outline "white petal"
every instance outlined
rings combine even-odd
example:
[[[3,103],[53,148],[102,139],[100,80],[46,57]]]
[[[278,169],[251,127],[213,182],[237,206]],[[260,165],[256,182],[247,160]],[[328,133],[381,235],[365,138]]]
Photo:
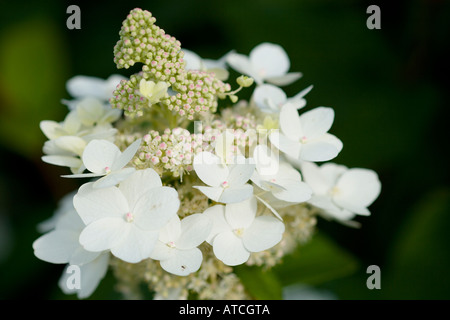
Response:
[[[147,193],[151,189],[158,187],[162,187],[162,183],[160,178],[156,171],[150,168],[142,170],[137,170],[130,176],[125,180],[120,183],[119,189],[123,194],[128,201],[130,207],[134,207],[134,205],[141,196]]]
[[[126,232],[126,236],[118,243],[111,248],[111,253],[118,258],[124,261],[131,263],[136,263],[141,261],[150,257],[151,253],[153,250],[158,239],[158,231],[145,231],[135,226],[130,223],[128,226],[129,232]]]
[[[214,73],[216,79],[223,81],[225,81],[228,79],[229,75],[229,74],[228,70],[221,68],[211,68],[207,67],[207,72],[212,73]],[[205,60],[202,61],[205,62]]]
[[[113,109],[109,107],[109,109],[104,110],[104,113],[102,117],[99,121],[101,123],[110,123],[114,122],[119,119],[122,113],[123,112],[119,109]]]
[[[259,145],[254,148],[253,157],[255,161],[256,165],[256,170],[263,180],[264,176],[277,174],[279,170],[279,154],[270,149],[265,145]]]
[[[112,170],[113,165],[116,160],[121,154],[120,149],[114,144],[108,141],[104,140],[98,140],[96,139],[89,142],[85,149],[83,153],[82,159],[84,164],[88,170],[94,173],[105,173],[106,168]]]
[[[301,144],[298,140],[293,140],[281,133],[278,130],[273,132],[269,135],[269,139],[272,144],[281,151],[287,155],[297,160],[299,156],[301,151]]]
[[[57,264],[65,263],[69,262],[72,255],[75,251],[80,245],[78,242],[78,233],[68,230],[54,230],[40,237],[33,242],[33,247],[35,256],[44,261]]]
[[[150,258],[156,260],[166,260],[172,258],[173,255],[175,255],[176,248],[172,247],[169,247],[166,242],[157,241],[150,255]]]
[[[252,252],[258,252],[266,250],[274,246],[280,242],[282,238],[282,235],[285,229],[284,224],[279,220],[273,217],[267,216],[261,216],[256,218],[251,226],[244,231],[243,238],[243,243],[246,249]]]
[[[81,138],[76,136],[63,136],[51,141],[55,142],[54,143],[56,148],[72,153],[75,155],[82,155],[83,152],[86,146],[86,142]]]
[[[79,243],[78,240],[78,236],[77,238],[78,248],[74,251],[70,259],[69,264],[74,265],[83,265],[87,263],[89,263],[97,258],[101,253],[99,252],[93,252],[85,250]]]
[[[280,76],[276,76],[268,77],[265,79],[267,83],[268,82],[278,86],[285,86],[290,84],[301,78],[304,75],[300,72],[292,72]]]
[[[59,136],[57,133],[58,129],[61,130],[61,126],[58,122],[47,120],[45,120],[40,122],[40,128],[41,130],[48,139],[55,139],[59,137]]]
[[[199,178],[206,184],[213,187],[217,187],[218,186],[227,179],[229,172],[228,167],[221,165],[221,159],[217,156],[209,152],[200,152],[194,157],[193,166],[196,173]]]
[[[191,273],[195,272],[200,268],[202,261],[203,257],[201,251],[197,248],[186,250],[181,250],[175,249],[176,253],[169,259],[160,261],[161,267],[168,272],[180,276],[186,276]]]
[[[260,197],[255,195],[255,198],[266,206],[279,220],[283,221],[282,217],[280,215],[270,203],[266,200]]]
[[[247,228],[252,224],[255,218],[257,207],[257,202],[255,197],[253,197],[248,200],[237,203],[227,204],[225,208],[225,218],[228,223],[231,227],[233,229]]]
[[[100,120],[105,110],[102,102],[95,98],[89,97],[84,98],[77,104],[76,109],[77,114],[81,122],[86,126],[91,126]]]
[[[159,234],[159,241],[164,244],[166,244],[170,242],[174,242],[180,237],[181,233],[181,221],[178,215],[174,215],[163,228],[160,229]]]
[[[232,68],[238,72],[255,78],[256,83],[262,80],[258,77],[255,77],[255,74],[254,69],[250,60],[248,57],[242,54],[234,53],[230,53],[227,57],[226,61]]]
[[[210,232],[206,240],[208,243],[212,244],[212,239],[218,234],[227,231],[232,231],[230,226],[225,219],[225,206],[221,205],[215,205],[210,207],[203,212],[203,215],[211,219],[213,224]]]
[[[313,88],[313,85],[311,85],[301,91],[293,97],[288,99],[288,100],[292,100],[303,99],[305,95],[306,96]]]
[[[241,239],[234,234],[235,233],[231,232],[223,232],[217,235],[216,236],[213,241],[213,251],[216,257],[220,260],[225,264],[231,266],[239,265],[245,263],[248,259],[250,257],[250,253],[244,246]]]
[[[78,173],[80,174],[63,175],[60,177],[69,178],[88,178],[104,176],[104,174],[90,173]]]
[[[84,135],[83,134],[83,139],[89,142],[96,139],[99,140],[107,140],[112,142],[114,140],[114,136],[117,132],[117,129],[113,128],[109,128],[109,127],[105,125],[99,126],[101,125],[97,125],[91,130],[90,130],[88,134]]]
[[[188,70],[202,70],[202,60],[200,56],[194,52],[190,50],[183,48],[182,50],[184,53],[183,59],[185,62],[185,69]]]
[[[104,100],[107,100],[113,96],[114,91],[122,80],[127,80],[127,78],[119,74],[114,74],[109,76],[106,80],[104,84],[103,92],[103,96],[98,95],[101,99],[103,97]]]
[[[255,164],[250,162],[252,160],[242,157],[235,157],[235,164],[229,165],[229,174],[226,180],[230,186],[239,186],[247,183],[250,178],[253,174],[255,170]]]
[[[106,188],[114,186],[131,176],[136,170],[133,168],[124,168],[117,171],[114,171],[99,179],[93,184],[93,188],[97,189],[100,188]]]
[[[193,214],[186,217],[181,220],[181,233],[180,237],[176,240],[176,247],[179,249],[185,250],[197,247],[206,240],[212,229],[213,223],[212,219],[202,214]]]
[[[230,161],[229,160],[233,158],[234,154],[233,153],[233,146],[235,137],[233,136],[235,135],[228,131],[226,131],[215,138],[215,154],[221,158],[223,164],[228,164]]]
[[[82,125],[81,121],[76,111],[70,111],[65,118],[63,123],[62,123],[65,134],[77,136]]]
[[[202,193],[210,199],[217,202],[221,202],[219,200],[224,191],[225,190],[221,187],[217,187],[197,186],[193,186],[193,188],[195,188],[202,192]]]
[[[225,189],[223,189],[223,191],[217,202],[227,203],[229,203],[227,204],[240,202],[249,199],[253,194],[253,186],[249,184],[246,184],[234,187],[233,186]]]
[[[277,198],[289,202],[295,202],[297,203],[304,202],[310,199],[312,194],[312,190],[306,183],[299,181],[289,180],[291,181],[280,181],[280,184],[286,189],[272,193]]]
[[[264,78],[281,76],[285,74],[289,70],[290,66],[290,62],[288,57],[286,53],[282,47],[276,44],[268,43],[262,43],[257,46],[250,52],[249,57],[252,65],[260,77]]]
[[[338,138],[333,135],[327,133],[323,135],[320,139],[316,139],[310,142],[303,144],[300,153],[300,159],[306,161],[316,161],[314,162],[323,161],[328,161],[336,157],[343,148],[343,144]]]
[[[282,105],[286,102],[287,98],[285,92],[281,89],[275,86],[268,84],[264,84],[256,87],[253,93],[253,99],[255,103],[260,109],[278,113]]]
[[[72,156],[52,155],[47,155],[49,156],[44,156],[41,158],[44,162],[55,165],[59,166],[70,167],[70,168],[75,167],[79,167],[83,164],[82,163],[81,159]]]
[[[80,243],[86,250],[96,252],[107,250],[117,246],[127,238],[130,231],[128,223],[122,218],[104,218],[92,222],[86,226],[81,233],[79,239]]]
[[[381,189],[381,184],[376,173],[372,170],[359,168],[353,168],[342,174],[336,185],[337,191],[333,199],[337,204],[356,213],[363,214],[368,214],[368,210],[363,210],[368,206],[379,196]],[[358,208],[360,210],[354,210]]]
[[[168,187],[161,187],[157,188],[154,188],[137,200],[135,206],[130,208],[131,212],[134,216],[134,220],[135,224],[144,230],[154,230],[162,228],[174,215],[176,215],[179,208],[180,202],[178,198],[178,193],[174,188]]]
[[[273,182],[282,187],[277,190],[272,190],[273,195],[279,199],[290,202],[302,202],[306,201],[310,198],[312,193],[312,189],[305,183],[301,181],[301,176],[299,172],[290,165],[284,162],[280,164],[278,173],[273,178]]]
[[[66,84],[66,88],[70,95],[75,98],[90,97],[94,97],[103,98],[104,94],[104,89],[105,81],[100,78],[88,76],[78,75],[68,80]]]
[[[115,161],[112,166],[111,170],[115,171],[120,169],[124,167],[129,163],[136,153],[139,148],[141,144],[142,139],[139,139],[135,141],[127,148],[124,151]]]
[[[78,192],[74,197],[73,203],[75,208],[83,221],[86,225],[96,220],[109,217],[113,217],[122,218],[125,214],[129,212],[129,207],[127,201],[118,188],[114,187],[98,189],[93,189],[93,183],[86,183],[79,188]]]
[[[301,162],[301,173],[302,171],[304,181],[312,188],[314,194],[319,195],[323,195],[327,194],[330,189],[335,185],[335,179],[331,176],[327,174],[323,169],[326,164],[325,164],[320,167],[316,164],[311,162]],[[331,165],[330,169],[336,165],[331,163],[326,165]]]
[[[328,132],[332,125],[334,120],[334,111],[332,108],[324,107],[319,107],[304,113],[299,117],[300,123],[304,136],[309,140],[317,138],[323,135]]]
[[[302,129],[302,126],[298,112],[294,105],[290,104],[284,104],[281,109],[280,114],[280,128],[283,133],[287,137],[292,140],[297,141],[302,137],[304,133]]]

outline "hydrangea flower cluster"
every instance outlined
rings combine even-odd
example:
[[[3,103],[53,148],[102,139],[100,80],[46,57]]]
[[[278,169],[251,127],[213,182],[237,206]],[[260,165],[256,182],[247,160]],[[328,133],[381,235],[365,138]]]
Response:
[[[330,132],[334,119],[334,110],[329,107],[319,107],[303,112],[310,86],[289,98],[280,87],[292,83],[301,77],[301,73],[289,72],[290,61],[282,47],[272,43],[263,43],[255,47],[248,56],[231,51],[216,61],[204,59],[181,46],[180,42],[155,25],[155,19],[147,10],[133,9],[124,21],[114,51],[117,68],[127,68],[139,63],[143,69],[128,78],[114,74],[107,80],[80,75],[69,80],[66,87],[74,99],[64,102],[70,110],[62,123],[44,120],[39,124],[48,141],[44,144],[42,161],[71,169],[63,178],[90,179],[64,198],[54,216],[41,225],[42,236],[33,243],[34,254],[40,259],[54,264],[78,265],[82,274],[80,288],[67,287],[68,274],[65,270],[59,284],[64,293],[76,293],[79,298],[90,297],[110,267],[117,280],[119,289],[126,297],[136,298],[140,283],[146,283],[156,299],[242,299],[250,298],[232,268],[242,264],[272,267],[299,244],[308,241],[313,234],[318,214],[350,225],[355,215],[370,215],[368,208],[380,193],[381,185],[376,173],[370,169],[350,168],[332,163],[316,164],[334,159],[343,148],[343,142]],[[231,85],[224,82],[230,77],[229,67],[241,74],[236,80],[238,89],[231,91]],[[254,87],[250,101],[239,101],[237,94],[241,89]]]

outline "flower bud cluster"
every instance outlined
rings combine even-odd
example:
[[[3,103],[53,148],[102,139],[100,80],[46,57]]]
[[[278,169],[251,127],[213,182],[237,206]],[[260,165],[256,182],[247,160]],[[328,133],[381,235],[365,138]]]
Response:
[[[185,70],[184,54],[179,41],[167,34],[160,28],[154,24],[156,20],[149,11],[138,9],[133,9],[124,21],[119,34],[120,39],[114,48],[114,60],[118,68],[128,68],[137,63],[143,63],[142,71],[130,77],[130,80],[121,82],[114,92],[114,96],[110,101],[113,107],[123,109],[128,116],[141,116],[147,107],[151,107],[151,103],[146,98],[139,94],[139,82],[143,79],[158,82],[165,81],[171,86],[172,94],[167,93],[161,101],[164,106],[177,114],[190,120],[194,120],[194,115],[203,112],[215,112],[217,105],[217,98],[222,96],[231,89],[229,84],[224,83],[216,78],[214,73],[195,70]]]

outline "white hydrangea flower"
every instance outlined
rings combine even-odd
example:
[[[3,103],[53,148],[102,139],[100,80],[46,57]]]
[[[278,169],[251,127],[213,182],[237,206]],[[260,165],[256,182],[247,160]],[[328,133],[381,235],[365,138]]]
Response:
[[[194,186],[212,200],[217,202],[228,203],[239,202],[247,199],[251,197],[253,193],[253,187],[247,183],[251,177],[256,166],[243,157],[236,157],[233,164],[228,165],[224,165],[221,158],[216,155],[209,152],[200,152],[194,157],[193,166],[196,173],[200,180],[209,186]]]
[[[230,53],[227,58],[227,62],[232,68],[241,73],[252,77],[258,85],[268,82],[278,86],[288,85],[300,78],[303,74],[296,72],[288,73],[290,66],[290,61],[288,56],[283,48],[277,44],[267,43],[262,43],[252,49],[248,57],[242,54],[234,53]]]
[[[93,182],[82,185],[74,199],[74,206],[86,226],[81,233],[79,240],[85,249],[94,252],[109,250],[116,257],[130,263],[136,263],[150,257],[159,236],[159,231],[177,212],[180,204],[177,191],[170,187],[164,187],[158,174],[153,169],[137,170],[127,179],[121,182],[119,187],[112,187],[97,189],[93,188]]]
[[[118,130],[112,127],[111,123],[117,120],[121,113],[106,106],[96,99],[90,98],[86,98],[76,103],[76,107],[68,113],[63,122],[59,123],[54,121],[46,120],[40,122],[40,128],[44,134],[49,140],[44,143],[42,160],[47,163],[71,168],[72,173],[79,173],[84,170],[83,163],[80,158],[88,142],[94,139],[99,139],[112,140]]]
[[[327,161],[335,158],[342,149],[343,145],[341,141],[336,137],[328,132],[331,127],[334,120],[334,109],[326,107],[319,107],[299,115],[297,109],[289,103],[282,107],[280,114],[279,121],[281,131],[273,131],[269,136],[270,142],[289,157],[296,161]]]
[[[80,100],[77,104],[75,109],[77,113],[79,119],[82,124],[89,127],[90,126],[99,125],[97,126],[107,125],[119,119],[122,113],[121,109],[114,109],[108,104],[106,104],[97,99],[88,97]]]
[[[311,187],[313,191],[313,196],[308,202],[317,207],[324,210],[325,215],[340,220],[349,220],[355,217],[355,215],[370,215],[368,208],[379,195],[381,190],[381,184],[376,173],[372,169],[354,168],[349,169],[345,166],[332,163],[326,163],[320,166],[309,162],[304,162],[301,166],[302,172],[305,180]]]
[[[205,59],[201,57],[196,53],[190,50],[186,49],[181,49],[184,53],[183,59],[186,63],[185,68],[187,70],[198,70],[208,72],[214,72],[217,79],[224,81],[228,79],[229,73],[227,69],[226,62],[227,58],[231,52],[226,54],[218,60],[209,59]]]
[[[264,84],[255,88],[252,98],[254,103],[262,112],[272,114],[276,114],[280,113],[282,106],[286,104],[291,104],[298,110],[302,108],[306,105],[306,101],[303,97],[311,91],[313,87],[312,85],[303,90],[294,96],[290,98],[288,98],[283,90],[276,86],[269,84]]]
[[[251,252],[258,252],[266,250],[274,246],[281,241],[285,226],[279,219],[271,216],[256,216],[257,205],[256,198],[253,197],[242,202],[224,205],[216,205],[205,210],[203,214],[209,217],[213,220],[213,228],[206,241],[213,246],[214,255],[220,260],[227,265],[234,266],[244,263],[249,259]]]
[[[136,171],[134,168],[125,167],[135,155],[141,144],[141,139],[139,139],[134,142],[122,153],[116,145],[106,140],[91,140],[85,148],[82,156],[83,164],[91,173],[67,175],[63,175],[63,177],[70,178],[83,178],[104,176],[93,183],[93,188],[103,188],[113,186],[124,180]]]
[[[55,226],[55,229],[43,235],[33,242],[33,247],[35,256],[44,261],[57,264],[69,263],[75,265],[81,265],[91,261],[98,257],[101,252],[90,252],[84,249],[80,244],[78,240],[79,236],[85,225],[78,215],[73,206],[72,209],[67,211],[59,217]]]
[[[104,277],[107,271],[109,262],[109,253],[105,252],[91,252],[84,249],[79,242],[79,236],[85,225],[78,215],[73,206],[65,202],[60,209],[65,210],[57,212],[55,228],[34,241],[33,246],[35,256],[44,261],[57,264],[68,264],[66,268],[71,265],[77,265],[80,269],[80,287],[72,289],[67,288],[67,279],[71,274],[64,271],[60,279],[59,285],[63,292],[67,294],[76,293],[79,299],[88,298],[95,290],[100,282]]]
[[[113,92],[121,80],[126,80],[126,77],[116,74],[109,76],[106,80],[100,78],[91,76],[79,75],[75,76],[67,81],[66,88],[70,95],[75,98],[78,99],[89,97],[95,98],[101,100],[107,101],[113,96]],[[71,105],[73,104],[69,102]]]
[[[258,145],[254,151],[253,158],[255,159],[256,169],[251,179],[258,187],[273,194],[273,196],[280,200],[296,203],[305,202],[311,198],[312,190],[306,183],[301,181],[301,176],[299,172],[289,164],[285,162],[280,162],[278,156],[265,145]]]
[[[184,218],[180,221],[178,215],[174,216],[165,227],[160,230],[159,240],[156,245],[150,257],[156,260],[160,260],[161,267],[168,272],[181,276],[185,276],[196,271],[200,268],[203,257],[201,252],[197,247],[205,241],[211,230],[212,226],[212,220],[208,217],[202,214],[193,214]]]

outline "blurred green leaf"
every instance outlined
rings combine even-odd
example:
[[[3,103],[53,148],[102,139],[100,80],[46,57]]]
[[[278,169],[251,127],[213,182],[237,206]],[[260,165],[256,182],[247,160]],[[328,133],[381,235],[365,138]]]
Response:
[[[270,270],[264,270],[259,267],[251,266],[240,265],[242,266],[236,266],[234,270],[237,275],[238,276],[248,292],[254,299],[265,300],[278,300],[282,298],[282,287],[276,275]]]
[[[357,270],[359,264],[356,258],[333,242],[334,241],[323,234],[317,233],[310,242],[297,248],[293,253],[285,257],[282,264],[276,266],[273,270],[282,284],[284,286],[295,283],[301,283],[311,285],[318,285],[331,280],[349,275]]]
[[[62,38],[55,25],[49,20],[41,18],[31,20],[26,20],[4,28],[0,36],[0,85],[0,142],[22,155],[29,156],[41,149],[44,137],[39,128],[39,122],[46,119],[57,120],[61,118],[62,113],[66,112],[65,107],[59,103],[64,94],[64,86],[67,75],[67,55],[63,48]]]
[[[424,196],[416,205],[409,219],[404,224],[390,252],[390,263],[386,280],[382,280],[384,285],[383,289],[391,299],[450,299],[450,277],[447,276],[450,263],[450,252],[448,248],[450,223],[450,188],[437,190]]]

